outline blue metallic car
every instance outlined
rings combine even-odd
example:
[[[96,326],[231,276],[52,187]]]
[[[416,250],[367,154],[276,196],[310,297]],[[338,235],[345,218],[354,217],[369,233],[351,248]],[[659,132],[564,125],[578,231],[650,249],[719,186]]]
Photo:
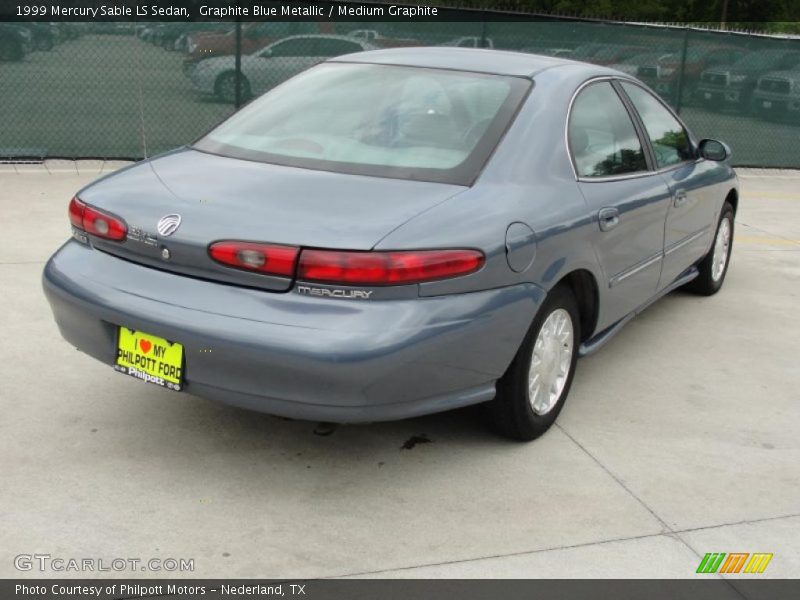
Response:
[[[635,78],[613,70],[557,58],[498,51],[439,47],[380,50],[337,57],[306,71],[259,98],[193,144],[124,169],[82,188],[68,206],[73,235],[46,264],[42,282],[62,335],[78,349],[140,380],[276,415],[320,421],[355,422],[399,419],[486,402],[487,418],[506,436],[529,441],[547,431],[564,405],[579,356],[593,352],[647,305],[680,286],[708,296],[721,289],[730,256],[739,188],[725,144],[714,140],[697,140],[675,114]]]

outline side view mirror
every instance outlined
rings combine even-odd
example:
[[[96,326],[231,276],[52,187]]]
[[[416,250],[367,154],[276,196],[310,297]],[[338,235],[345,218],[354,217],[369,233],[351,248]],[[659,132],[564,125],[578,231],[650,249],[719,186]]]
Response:
[[[720,141],[712,139],[703,139],[698,146],[700,156],[708,160],[719,162],[727,160],[731,155],[731,150],[726,144]]]

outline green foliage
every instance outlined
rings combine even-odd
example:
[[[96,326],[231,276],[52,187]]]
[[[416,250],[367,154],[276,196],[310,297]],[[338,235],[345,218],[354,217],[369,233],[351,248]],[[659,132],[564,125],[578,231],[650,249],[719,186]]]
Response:
[[[576,16],[590,18],[613,18],[629,21],[688,22],[718,24],[722,21],[723,9],[726,15],[725,21],[735,27],[790,33],[800,32],[800,10],[797,0],[440,0],[432,3],[444,6]]]

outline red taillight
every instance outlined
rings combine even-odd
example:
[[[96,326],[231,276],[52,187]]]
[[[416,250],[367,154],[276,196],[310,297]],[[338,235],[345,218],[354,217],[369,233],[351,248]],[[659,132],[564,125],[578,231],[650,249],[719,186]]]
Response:
[[[88,233],[102,238],[119,241],[124,240],[127,234],[127,226],[122,220],[88,205],[74,197],[70,202],[68,212],[70,221],[73,226]]]
[[[222,241],[212,244],[209,248],[209,254],[216,261],[228,266],[264,274],[288,277],[293,277],[299,248],[290,246],[234,241]]]
[[[73,197],[69,205],[68,210],[69,218],[72,225],[77,228],[83,230],[83,216],[86,205],[75,197]]]
[[[461,276],[477,271],[483,264],[485,260],[484,254],[476,250],[458,249],[453,250],[396,251],[384,252],[359,252],[316,250],[303,250],[300,256],[298,271],[298,280],[349,285],[392,285],[418,283]]]

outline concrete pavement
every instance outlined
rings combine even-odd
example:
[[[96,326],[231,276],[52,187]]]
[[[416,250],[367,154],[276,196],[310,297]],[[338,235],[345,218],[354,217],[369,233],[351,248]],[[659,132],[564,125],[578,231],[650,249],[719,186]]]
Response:
[[[797,366],[800,276],[800,172],[741,171],[742,190],[732,262],[724,290],[708,299],[675,292],[635,319],[601,352],[579,362],[574,387],[556,428],[534,443],[517,445],[495,437],[482,427],[480,410],[471,409],[394,423],[340,427],[328,436],[315,435],[313,423],[287,421],[156,388],[122,376],[73,349],[60,338],[38,282],[45,259],[70,235],[65,206],[74,192],[119,163],[50,161],[45,165],[0,165],[0,382],[0,540],[0,577],[41,576],[16,570],[12,560],[19,554],[44,553],[63,558],[193,558],[193,573],[102,573],[108,576],[275,577],[692,577],[705,552],[774,552],[764,577],[800,577],[800,372]],[[415,435],[432,441],[401,449]],[[50,571],[44,575],[75,577],[88,574]]]

